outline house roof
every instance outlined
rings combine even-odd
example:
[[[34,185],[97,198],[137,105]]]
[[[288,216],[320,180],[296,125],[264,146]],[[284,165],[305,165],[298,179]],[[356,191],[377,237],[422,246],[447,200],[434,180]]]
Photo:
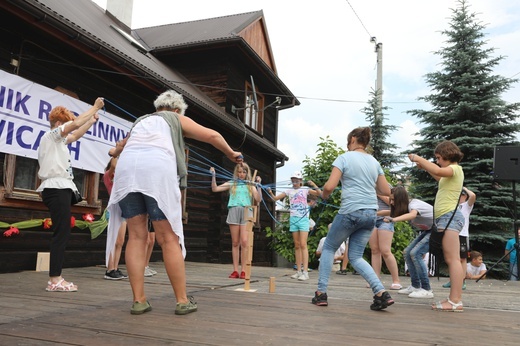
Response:
[[[193,21],[177,23],[137,29],[133,32],[137,33],[139,38],[154,50],[159,49],[203,42],[220,41],[238,38],[238,33],[263,16],[263,10],[245,13]]]
[[[276,66],[269,39],[263,10],[244,13],[179,23],[175,23],[132,30],[132,34],[135,39],[147,46],[156,54],[166,51],[172,51],[199,46],[207,47],[224,43],[235,42],[245,48],[246,52],[251,55],[261,69],[277,86],[283,95],[287,95],[287,100],[294,105],[301,104],[278,76]],[[248,42],[246,36],[247,28],[256,23],[260,24],[265,38],[260,42]],[[255,46],[255,43],[262,46]]]
[[[214,101],[196,87],[179,72],[163,63],[151,54],[144,52],[115,29],[118,25],[117,21],[105,13],[103,9],[90,0],[76,0],[72,1],[52,0],[13,0],[12,4],[30,13],[43,22],[53,26],[66,33],[77,41],[83,42],[93,50],[125,64],[145,75],[158,81],[167,88],[171,88],[183,94],[185,98],[214,116],[218,120],[233,129],[238,133],[243,133],[243,124],[236,119],[227,115]],[[250,131],[247,136],[251,141],[269,150],[280,160],[284,161],[288,158],[270,142]],[[237,15],[237,19],[243,17]]]

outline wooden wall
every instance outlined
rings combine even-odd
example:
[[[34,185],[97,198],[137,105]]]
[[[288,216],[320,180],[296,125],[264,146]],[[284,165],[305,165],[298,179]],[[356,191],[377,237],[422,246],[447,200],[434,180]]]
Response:
[[[127,120],[153,111],[153,101],[160,90],[149,88],[123,75],[102,73],[107,67],[69,46],[68,42],[63,42],[0,10],[0,29],[5,39],[0,42],[0,69],[13,73],[13,67],[9,65],[12,52],[22,52],[24,56],[19,75],[37,83],[53,88],[59,86],[75,92],[84,102],[93,102],[97,96],[102,96],[122,108],[117,108],[107,103],[106,110]],[[226,223],[228,195],[211,192],[209,175],[190,174],[188,181],[207,181],[204,188],[188,188],[186,202],[189,222],[184,227],[187,251],[187,260],[217,263],[231,263],[231,237]],[[242,92],[251,72],[250,61],[241,59],[225,49],[217,49],[209,53],[196,54],[177,61],[172,66],[182,71],[193,83],[208,86],[200,88],[230,114],[231,105],[243,106],[244,97]],[[20,235],[10,238],[0,237],[0,273],[22,270],[35,270],[37,252],[48,252],[52,232],[39,228],[20,231]],[[244,153],[246,162],[261,175],[264,183],[273,182],[275,173],[273,153],[261,152],[247,142],[242,143],[243,136],[225,127],[196,105],[190,104],[188,112],[193,119],[203,125],[219,131],[231,145]],[[74,228],[66,253],[65,268],[105,264],[105,254],[106,232],[92,241],[89,231]],[[255,248],[253,259],[255,265],[272,265],[272,252],[268,248],[263,228],[274,224],[262,204],[260,215],[261,221],[255,230]],[[39,211],[27,204],[27,208],[8,208],[0,206],[0,221],[11,223],[32,219],[42,219],[50,216],[40,202],[32,202],[40,204]],[[218,151],[208,145],[187,140],[188,147],[231,172],[234,165]],[[276,114],[271,110],[266,110],[264,137],[274,144],[276,139]],[[99,195],[102,211],[107,205],[108,195],[100,178]],[[156,244],[152,260],[161,260],[160,250]],[[81,220],[81,209],[72,214]],[[85,65],[94,69],[83,69]],[[124,252],[120,262],[124,263]],[[66,60],[73,64],[63,64]],[[5,173],[1,170],[0,177]],[[0,155],[2,161],[5,155]]]

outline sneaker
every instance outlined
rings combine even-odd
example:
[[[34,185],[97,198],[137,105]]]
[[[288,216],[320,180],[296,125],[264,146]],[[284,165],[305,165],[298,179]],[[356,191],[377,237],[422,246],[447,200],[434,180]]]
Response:
[[[154,275],[153,273],[148,266],[146,268],[145,266],[144,276],[146,277],[150,277]]]
[[[119,275],[123,278],[121,279],[127,279],[128,277],[128,276],[122,273],[120,269],[116,269],[116,271],[118,274]]]
[[[241,279],[245,279],[246,277],[246,273],[243,271],[242,271],[239,278]]]
[[[416,288],[411,285],[409,287],[402,289],[398,291],[398,294],[404,294],[408,295],[420,289],[418,288]]]
[[[451,286],[451,282],[449,281],[441,286],[444,288],[450,288]]]
[[[348,272],[345,268],[344,270],[340,270],[336,271],[336,274],[341,275],[347,275]]]
[[[307,271],[304,271],[298,278],[299,281],[304,281],[309,280],[309,276]]]
[[[142,314],[144,313],[152,310],[152,308],[148,301],[147,301],[144,303],[140,303],[137,301],[133,303],[131,310],[131,314],[136,315]]]
[[[378,311],[384,309],[393,304],[394,304],[394,301],[390,295],[386,290],[385,292],[383,292],[381,296],[374,295],[373,299],[373,303],[371,304],[370,309],[373,310]]]
[[[154,275],[158,274],[156,273],[158,272],[151,267],[147,266],[150,272]]]
[[[297,271],[295,274],[291,275],[291,278],[294,279],[299,279],[299,278],[302,274],[302,272],[301,271]]]
[[[239,275],[237,271],[233,271],[229,276],[229,278],[238,279],[239,277]]]
[[[177,303],[176,305],[175,314],[178,315],[184,315],[197,311],[197,304],[194,300],[194,296],[188,296],[189,301],[187,302],[189,303]]]
[[[114,270],[106,271],[104,277],[104,279],[111,280],[119,280],[127,278],[119,271],[115,269]]]
[[[408,297],[413,298],[433,298],[434,296],[432,290],[426,290],[422,288],[420,288],[413,292],[408,295]]]
[[[327,297],[327,293],[322,293],[318,295],[317,291],[316,291],[314,296],[311,301],[312,303],[318,306],[328,306]]]

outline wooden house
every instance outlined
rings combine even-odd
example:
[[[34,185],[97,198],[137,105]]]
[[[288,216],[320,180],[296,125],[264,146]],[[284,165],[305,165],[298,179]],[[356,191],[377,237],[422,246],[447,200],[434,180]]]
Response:
[[[186,115],[203,125],[219,131],[232,147],[242,152],[247,163],[261,175],[264,182],[276,182],[276,168],[283,166],[288,157],[276,147],[278,116],[280,110],[299,105],[298,101],[278,76],[262,11],[253,12],[203,20],[132,30],[129,22],[117,11],[104,10],[89,0],[62,1],[58,0],[8,0],[0,2],[0,71],[5,76],[53,90],[90,104],[99,96],[106,98],[106,111],[129,124],[137,117],[154,111],[153,101],[163,90],[172,89],[182,94],[189,106]],[[0,78],[0,149],[1,176],[0,183],[0,221],[2,225],[49,218],[49,214],[35,190],[39,185],[37,160],[33,159],[38,144],[25,145],[18,143],[29,155],[12,150],[17,126],[26,130],[31,126],[30,120],[13,113],[22,111],[24,93],[9,84]],[[188,261],[231,263],[231,242],[228,228],[225,223],[227,195],[211,193],[209,176],[190,169],[184,203],[186,218],[184,228]],[[51,233],[39,225],[20,230],[20,234],[0,238],[0,272],[34,269],[37,253],[47,251]],[[86,199],[71,210],[77,219],[88,213],[100,218],[108,200],[108,194],[102,182],[100,170],[89,170],[74,167],[75,182]],[[89,231],[75,227],[66,252],[65,267],[71,267],[104,264],[106,233],[92,240]],[[254,265],[271,265],[273,257],[262,229],[268,226],[273,227],[274,204],[261,204],[255,235]],[[196,165],[201,159],[231,171],[234,165],[219,152],[206,144],[188,140],[188,165]],[[95,156],[96,160],[108,161],[109,157]],[[156,251],[152,259],[160,260],[160,251]],[[16,116],[16,125],[11,126],[10,117]],[[112,136],[113,143],[120,138]]]

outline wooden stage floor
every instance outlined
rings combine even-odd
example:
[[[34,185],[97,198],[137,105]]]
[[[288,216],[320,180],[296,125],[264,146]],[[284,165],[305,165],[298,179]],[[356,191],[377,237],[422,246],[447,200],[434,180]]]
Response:
[[[376,312],[369,309],[373,296],[359,275],[340,276],[332,272],[329,290],[329,307],[318,307],[309,303],[317,284],[318,271],[311,272],[309,281],[301,282],[291,279],[293,269],[253,267],[250,290],[244,291],[243,280],[227,279],[232,266],[187,262],[188,291],[198,303],[198,312],[183,316],[174,315],[175,300],[162,263],[152,264],[159,274],[145,279],[146,291],[153,310],[145,314],[136,316],[129,313],[132,297],[128,280],[112,281],[103,279],[104,267],[69,268],[64,270],[64,277],[79,285],[79,291],[74,293],[45,292],[48,273],[29,271],[0,275],[0,345],[329,345],[336,344],[359,345],[520,345],[520,282],[507,282],[495,280],[469,281],[463,295],[465,313],[436,312],[430,309],[431,299],[413,299],[390,291],[397,303],[384,311]],[[447,297],[448,291],[440,286],[448,280],[433,278],[432,284],[437,300]],[[276,288],[273,294],[268,291],[270,277],[275,277]],[[388,275],[382,277],[386,287],[390,284]],[[403,286],[408,286],[409,278],[401,277]]]

